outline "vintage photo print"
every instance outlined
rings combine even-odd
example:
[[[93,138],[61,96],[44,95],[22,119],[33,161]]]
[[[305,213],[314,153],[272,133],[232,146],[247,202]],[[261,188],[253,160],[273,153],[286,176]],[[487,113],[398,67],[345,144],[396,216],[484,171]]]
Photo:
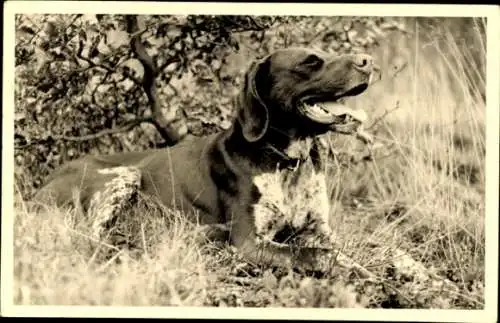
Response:
[[[5,4],[4,35],[2,190],[2,315],[92,317],[344,319],[455,321],[496,321],[498,261],[498,166],[499,9],[493,6],[267,3],[12,1]]]

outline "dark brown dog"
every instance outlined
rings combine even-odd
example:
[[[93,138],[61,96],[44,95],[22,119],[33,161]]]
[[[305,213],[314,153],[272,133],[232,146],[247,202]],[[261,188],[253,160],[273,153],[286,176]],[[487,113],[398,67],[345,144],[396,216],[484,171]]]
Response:
[[[249,261],[288,265],[294,262],[315,269],[319,260],[328,255],[328,249],[310,247],[295,249],[287,245],[282,228],[292,228],[295,233],[315,222],[322,234],[329,235],[328,222],[328,202],[315,152],[313,138],[328,131],[355,132],[364,116],[358,112],[349,110],[337,101],[343,97],[356,95],[367,89],[374,66],[371,56],[361,54],[337,56],[301,48],[290,48],[277,51],[261,60],[253,63],[246,75],[236,105],[237,117],[229,130],[206,137],[189,138],[169,149],[122,153],[105,156],[89,156],[70,162],[52,175],[34,199],[45,200],[51,196],[59,206],[71,202],[73,188],[78,188],[81,201],[85,208],[96,208],[107,217],[116,216],[116,211],[110,211],[103,204],[121,204],[114,193],[120,185],[130,195],[139,190],[149,196],[157,197],[164,205],[182,210],[192,220],[204,224],[229,224],[231,241]],[[309,206],[299,204],[305,200],[293,195],[305,194],[309,197]],[[273,178],[278,180],[273,189]],[[299,212],[305,219],[299,220]]]

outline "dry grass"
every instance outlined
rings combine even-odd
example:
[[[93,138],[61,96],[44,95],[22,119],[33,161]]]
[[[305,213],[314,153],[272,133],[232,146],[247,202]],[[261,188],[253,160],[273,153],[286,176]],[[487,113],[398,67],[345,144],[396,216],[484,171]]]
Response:
[[[158,209],[143,210],[139,221],[129,227],[136,254],[127,253],[121,246],[114,251],[88,239],[88,221],[76,212],[51,208],[37,213],[30,211],[22,201],[16,206],[15,227],[15,304],[178,305],[280,306],[379,307],[401,307],[484,308],[484,205],[485,107],[480,95],[486,81],[479,76],[485,75],[471,58],[472,54],[444,29],[440,43],[430,43],[426,37],[416,37],[410,42],[396,39],[392,45],[409,64],[395,77],[385,79],[354,102],[377,116],[398,105],[398,109],[389,114],[373,128],[378,140],[392,146],[391,155],[364,165],[335,171],[331,178],[333,211],[332,222],[346,254],[392,285],[392,289],[383,284],[367,286],[342,271],[330,278],[305,277],[293,272],[274,272],[244,264],[230,247],[200,242],[200,235],[193,224],[186,223],[178,214],[163,210],[164,217],[157,217]],[[452,281],[459,289],[452,296],[422,295],[413,298],[405,294],[400,277],[389,277],[387,270],[391,253],[382,250],[403,249],[427,268]],[[392,52],[385,47],[385,54],[379,57],[385,70],[389,70]],[[336,148],[340,147],[345,138],[334,138]],[[486,46],[484,37],[477,32],[478,43]],[[473,72],[477,83],[471,84],[468,77]],[[373,250],[373,242],[384,247]]]
[[[484,86],[484,80],[476,84],[468,84],[466,75],[473,73],[484,75],[470,58],[466,47],[460,47],[450,33],[445,33],[442,44],[429,46],[421,51],[408,51],[409,66],[393,80],[393,94],[387,95],[385,87],[365,95],[365,99],[373,101],[373,97],[378,97],[374,107],[380,115],[398,104],[399,108],[387,116],[376,132],[379,140],[392,146],[393,152],[389,157],[374,161],[361,170],[348,170],[336,175],[335,188],[343,187],[343,191],[335,191],[336,199],[343,198],[357,207],[345,208],[346,203],[337,206],[337,213],[343,213],[342,217],[334,217],[335,224],[354,258],[367,267],[374,266],[386,260],[374,258],[365,244],[369,241],[375,241],[389,248],[401,248],[430,268],[434,268],[459,286],[464,300],[452,301],[451,307],[482,307],[484,282],[484,214],[485,106],[481,99],[481,90]],[[401,48],[412,48],[402,43],[396,45],[402,53]],[[356,104],[370,105],[361,98]],[[345,188],[346,181],[352,184]]]
[[[91,221],[74,210],[67,211],[51,207],[38,212],[23,211],[21,206],[15,220],[15,237],[24,237],[15,241],[15,302],[20,304],[107,305],[168,305],[201,305],[210,279],[209,274],[205,269],[206,261],[203,248],[195,242],[194,225],[182,220],[176,213],[169,212],[163,217],[152,216],[151,211],[157,216],[161,211],[142,208],[144,218],[134,217],[145,221],[129,221],[122,229],[135,239],[111,245],[95,240],[91,237]],[[142,253],[139,258],[122,246],[126,244],[134,246],[133,251]]]

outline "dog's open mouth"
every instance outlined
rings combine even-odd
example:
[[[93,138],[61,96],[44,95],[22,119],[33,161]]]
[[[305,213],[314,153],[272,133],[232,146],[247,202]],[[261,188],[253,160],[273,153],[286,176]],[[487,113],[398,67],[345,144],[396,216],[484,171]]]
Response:
[[[354,133],[367,119],[367,115],[362,109],[353,109],[344,104],[344,98],[348,96],[354,96],[363,92],[368,86],[367,84],[363,83],[337,97],[329,97],[322,95],[314,95],[308,96],[301,100],[298,105],[298,110],[306,117],[314,122],[326,125],[330,125],[330,128],[335,131],[345,133]]]

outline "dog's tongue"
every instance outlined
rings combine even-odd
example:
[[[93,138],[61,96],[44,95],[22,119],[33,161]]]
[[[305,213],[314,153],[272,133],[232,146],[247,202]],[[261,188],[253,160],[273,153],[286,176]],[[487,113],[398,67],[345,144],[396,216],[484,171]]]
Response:
[[[321,102],[322,109],[324,109],[326,113],[331,114],[337,117],[345,116],[349,116],[356,121],[362,124],[368,119],[368,117],[365,111],[361,109],[353,109],[341,103],[337,102]]]

